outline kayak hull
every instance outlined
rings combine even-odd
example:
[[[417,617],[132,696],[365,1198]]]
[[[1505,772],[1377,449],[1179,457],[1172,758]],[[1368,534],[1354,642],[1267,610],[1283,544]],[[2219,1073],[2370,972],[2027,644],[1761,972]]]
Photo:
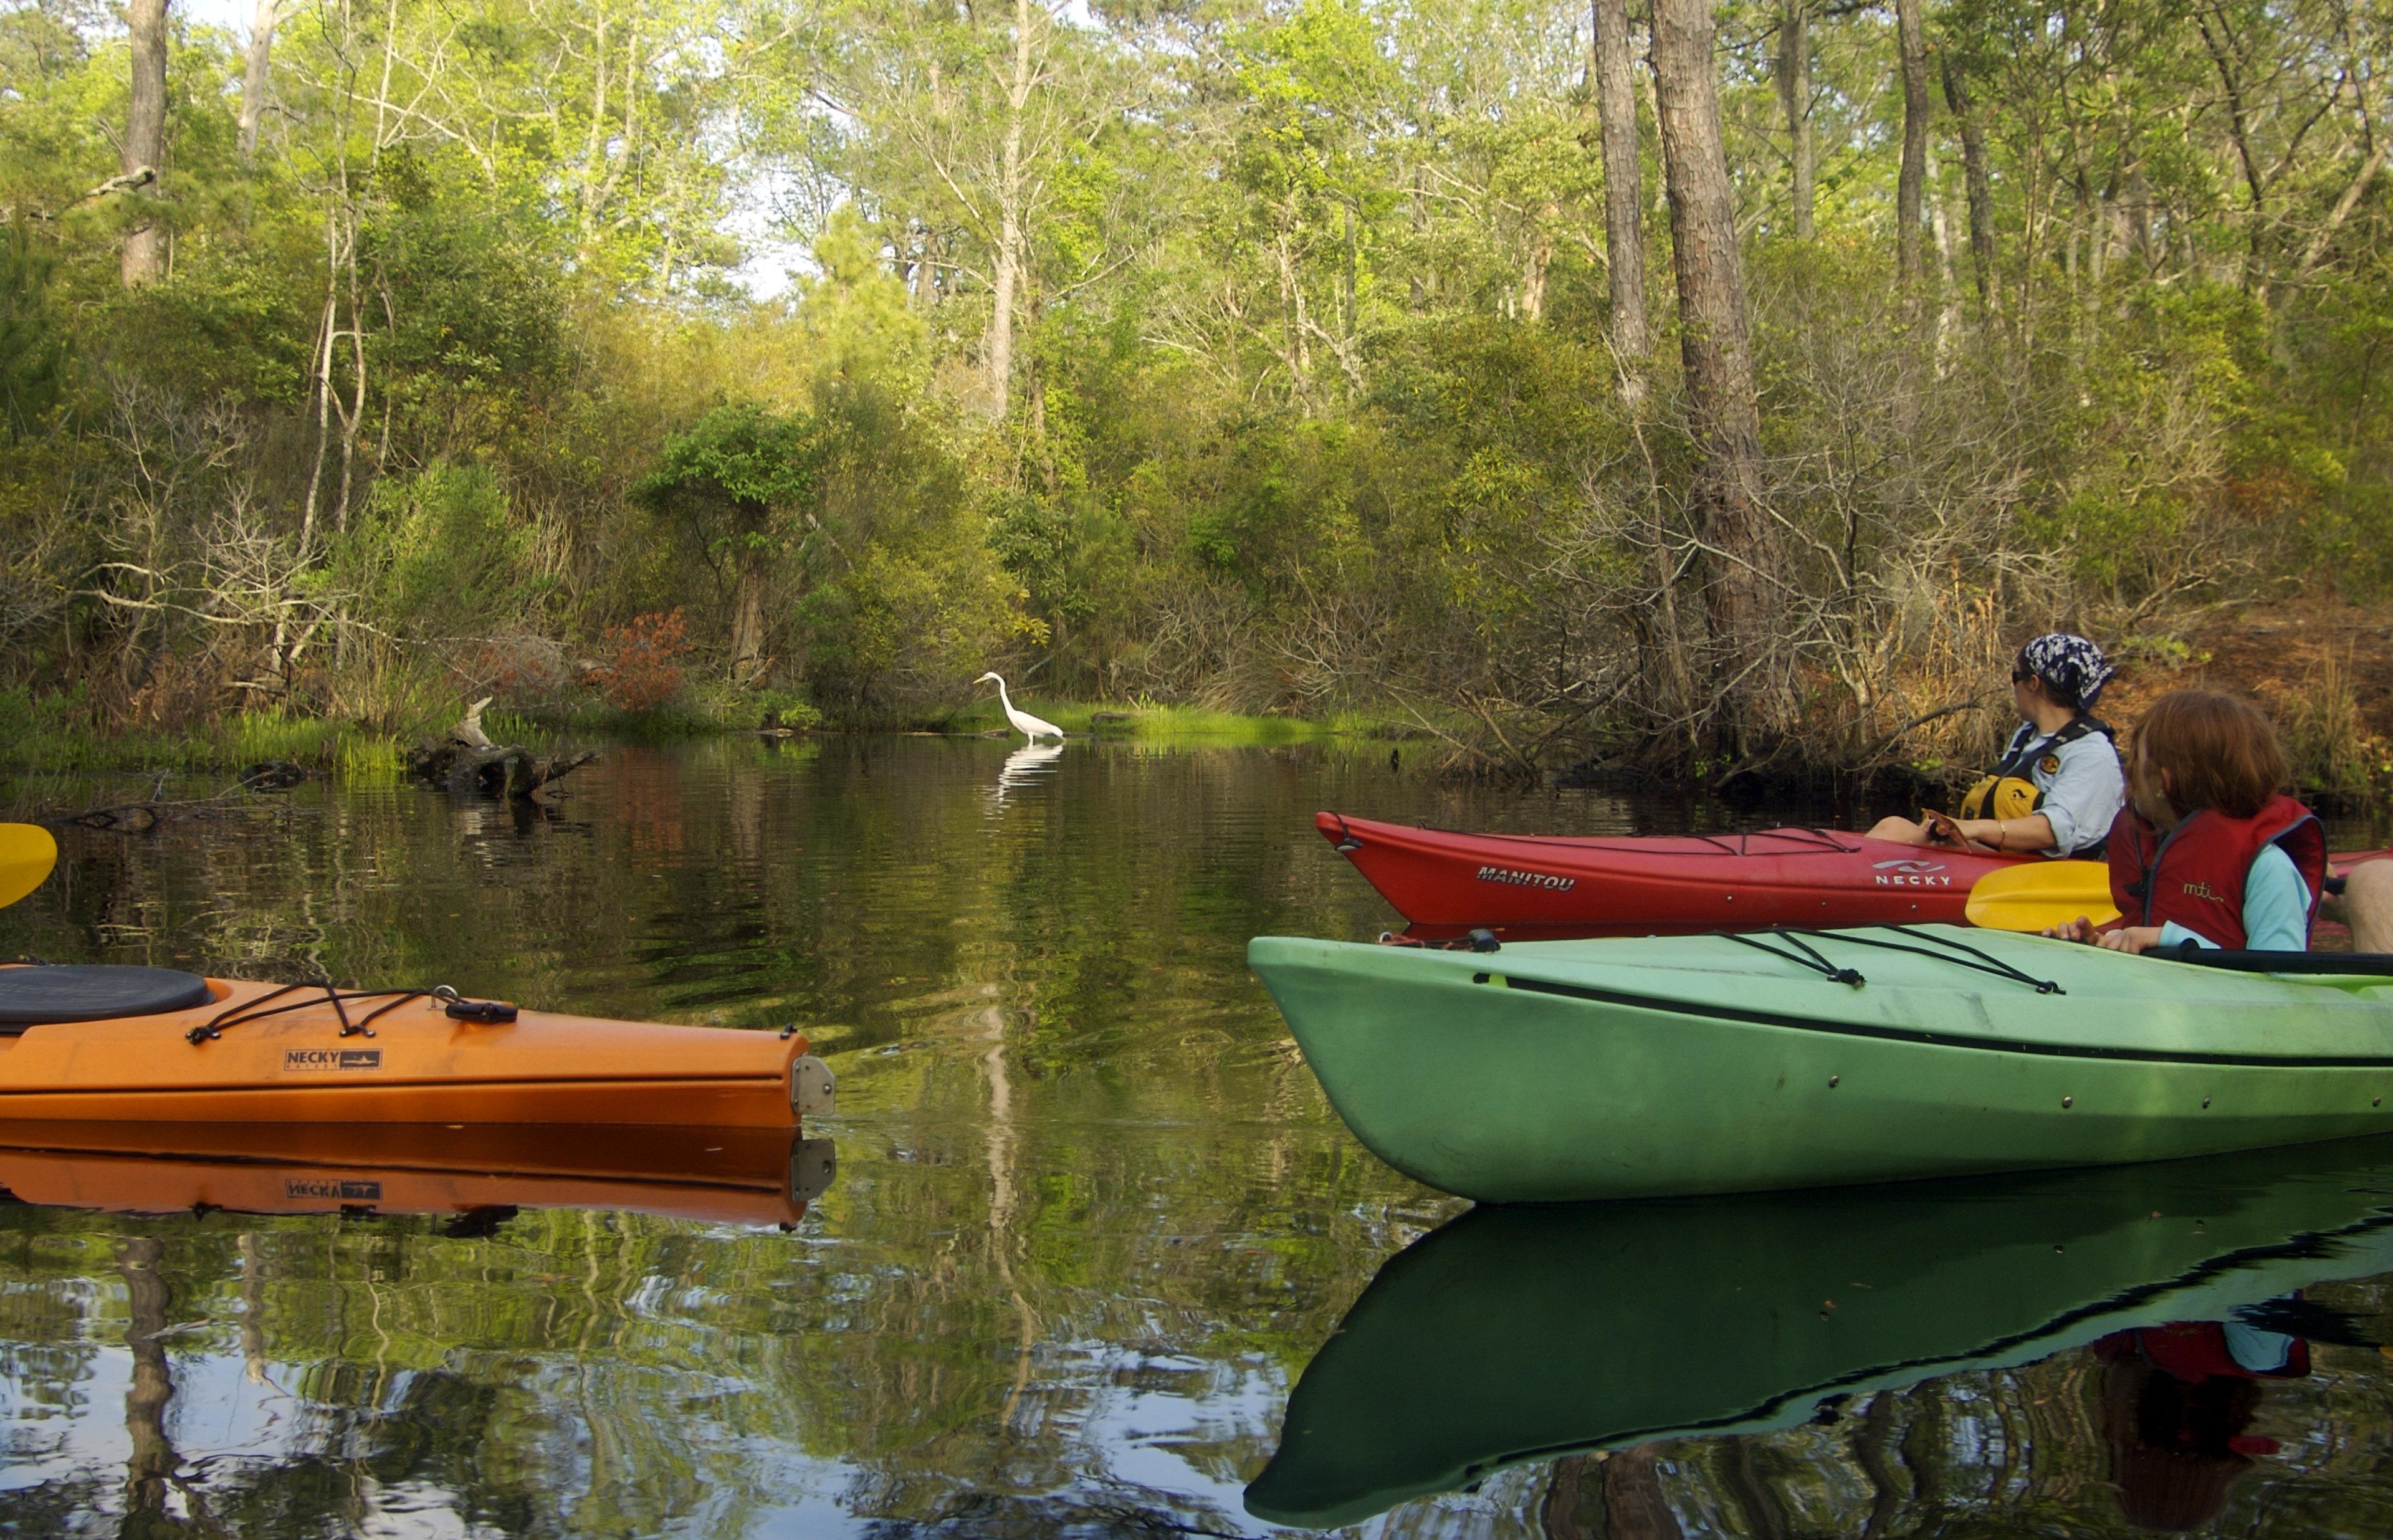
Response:
[[[1259,937],[1249,953],[1340,1116],[1375,1155],[1425,1184],[1479,1201],[1539,1202],[1760,1191],[2172,1158],[2393,1130],[2393,995],[2377,979],[2269,980],[1988,932],[1955,932],[1983,949],[2001,944],[2031,972],[2067,977],[2062,993],[1811,936],[1815,950],[1858,966],[1869,982],[1849,986],[1719,937],[1508,946],[1496,956]]]
[[[1908,845],[1844,832],[1795,829],[1718,836],[1563,838],[1466,833],[1385,823],[1325,811],[1316,815],[1316,828],[1408,921],[1418,925],[1649,934],[1786,924],[1840,926],[1885,921],[1960,923],[1971,886],[1981,877],[2034,857],[1971,854]]]
[[[669,1125],[782,1129],[798,1126],[800,1100],[827,1077],[796,1035],[612,1021],[528,1011],[502,1022],[453,1019],[442,998],[354,996],[337,1004],[318,988],[291,993],[267,983],[207,980],[210,1002],[191,1009],[108,1020],[33,1025],[0,1040],[0,1126],[30,1120],[274,1124],[480,1124]],[[395,999],[396,1006],[360,1025],[367,1011]]]
[[[715,1081],[683,1078],[480,1083],[462,1079],[337,1088],[209,1087],[183,1090],[75,1090],[43,1091],[0,1090],[0,1120],[29,1119],[250,1123],[503,1123],[634,1125],[660,1123],[748,1129],[794,1128],[785,1080],[726,1077]]]

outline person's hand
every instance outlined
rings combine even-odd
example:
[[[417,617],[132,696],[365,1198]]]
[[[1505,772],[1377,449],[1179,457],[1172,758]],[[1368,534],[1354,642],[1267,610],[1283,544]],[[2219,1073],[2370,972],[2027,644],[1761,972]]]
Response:
[[[2138,927],[2122,927],[2101,934],[2097,944],[2104,948],[2137,954],[2146,952],[2160,944],[2163,933],[2161,927],[2141,926]]]
[[[2088,917],[2082,916],[2073,920],[2066,921],[2046,928],[2041,933],[2046,937],[2078,943],[2096,943],[2100,939],[2098,929]]]
[[[1971,853],[1985,854],[1994,852],[1995,847],[1972,837],[1963,824],[1945,814],[1933,810],[1922,809],[1922,827],[1929,843]]]

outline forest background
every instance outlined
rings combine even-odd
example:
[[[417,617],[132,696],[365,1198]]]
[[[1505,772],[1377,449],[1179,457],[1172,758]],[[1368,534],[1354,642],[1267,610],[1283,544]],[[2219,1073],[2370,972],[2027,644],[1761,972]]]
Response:
[[[2385,173],[2393,11],[2372,0],[261,0],[243,36],[156,1],[11,0],[0,25],[0,710],[16,737],[171,735],[261,716],[412,733],[486,693],[522,708],[882,725],[952,719],[990,666],[1039,697],[1402,722],[1485,765],[1628,764],[1697,777],[1960,762],[2001,730],[2004,665],[2021,634],[2066,624],[2137,659],[2181,662],[2203,613],[2253,598],[2374,599],[2393,579],[2393,200]],[[2314,780],[2386,773],[2333,677],[2294,705]],[[759,228],[811,250],[787,294],[758,299],[739,280]]]

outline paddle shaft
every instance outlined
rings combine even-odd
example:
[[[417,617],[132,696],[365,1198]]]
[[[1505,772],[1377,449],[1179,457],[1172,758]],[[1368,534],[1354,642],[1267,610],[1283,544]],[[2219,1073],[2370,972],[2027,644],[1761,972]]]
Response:
[[[2393,953],[2317,953],[2209,948],[2190,941],[2164,947],[2152,947],[2143,955],[2233,971],[2295,974],[2393,976]]]

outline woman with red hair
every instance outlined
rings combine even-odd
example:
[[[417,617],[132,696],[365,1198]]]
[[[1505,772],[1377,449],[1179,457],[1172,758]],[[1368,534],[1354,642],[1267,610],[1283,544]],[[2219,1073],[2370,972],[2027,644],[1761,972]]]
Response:
[[[2230,949],[2306,951],[2326,872],[2326,841],[2317,817],[2282,790],[2288,778],[2287,762],[2271,724],[2256,708],[2236,698],[2210,691],[2177,690],[2155,700],[2134,729],[2125,769],[2130,802],[2112,826],[2105,849],[2113,897],[2123,922],[2099,932],[2084,917],[2046,933],[2135,953],[2187,942]]]

